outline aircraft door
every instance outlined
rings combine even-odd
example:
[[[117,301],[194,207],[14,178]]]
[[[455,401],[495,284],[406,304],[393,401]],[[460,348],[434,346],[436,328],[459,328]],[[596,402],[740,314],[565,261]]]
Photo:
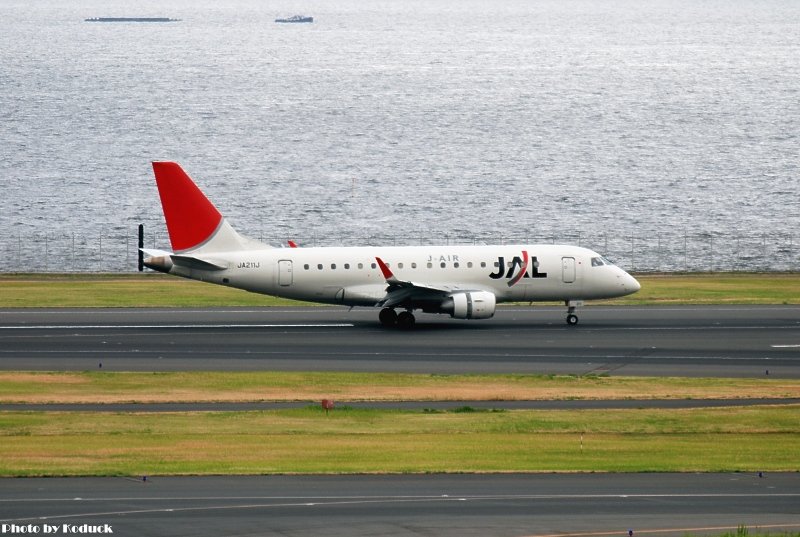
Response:
[[[290,286],[293,282],[293,269],[291,260],[278,260],[278,284],[281,286]]]
[[[564,283],[574,283],[576,278],[576,269],[575,258],[571,257],[562,257],[562,275]]]

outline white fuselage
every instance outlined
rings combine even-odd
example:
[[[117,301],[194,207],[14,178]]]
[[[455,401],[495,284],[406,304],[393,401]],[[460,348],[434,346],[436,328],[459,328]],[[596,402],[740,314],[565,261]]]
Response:
[[[152,162],[173,251],[141,249],[148,256],[142,263],[152,269],[193,279],[291,299],[354,306],[380,306],[379,320],[383,325],[409,329],[415,325],[414,311],[448,314],[457,319],[489,319],[495,314],[497,303],[513,301],[565,301],[567,308],[567,324],[577,324],[576,308],[585,300],[619,297],[639,291],[640,285],[634,278],[595,252],[581,247],[561,245],[523,245],[466,246],[274,248],[238,234],[180,166],[174,162]]]
[[[525,245],[457,246],[377,247],[333,247],[258,249],[214,253],[213,258],[224,260],[222,270],[208,270],[175,265],[168,271],[172,274],[260,293],[300,300],[355,306],[375,306],[386,294],[387,282],[376,262],[378,256],[388,265],[397,279],[453,291],[487,291],[495,295],[497,302],[522,301],[571,301],[619,297],[636,292],[640,287],[637,281],[623,270],[586,248],[563,245]]]

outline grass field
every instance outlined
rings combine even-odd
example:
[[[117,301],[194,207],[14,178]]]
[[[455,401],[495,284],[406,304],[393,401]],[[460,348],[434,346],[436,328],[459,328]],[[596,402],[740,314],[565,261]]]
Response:
[[[0,274],[0,307],[150,307],[273,306],[301,303],[154,273],[121,275],[107,274]],[[700,274],[637,275],[643,289],[632,296],[601,303],[627,304],[800,304],[800,273],[795,273],[706,273]]]
[[[101,412],[0,411],[0,476],[201,474],[621,471],[799,471],[800,405],[672,410],[499,411],[421,412],[338,408],[328,416],[318,408],[261,412],[116,413]],[[17,372],[0,372],[0,402],[65,403],[256,401],[318,401],[325,397],[341,401],[572,399],[800,398],[800,383],[791,380],[644,378],[513,375],[428,375],[266,372],[111,373],[107,372]],[[167,307],[272,306],[298,303],[156,274],[132,275],[4,275],[0,275],[0,307]],[[612,304],[800,304],[800,274],[702,274],[694,275],[639,275],[643,291]]]
[[[18,275],[8,274],[0,275],[0,307],[48,308],[57,307],[193,307],[297,305],[301,303],[238,290],[155,273],[121,275],[109,274],[34,274]]]
[[[633,295],[613,300],[617,304],[800,304],[800,273],[700,273],[698,274],[645,274],[636,276],[642,285],[642,289]]]
[[[466,406],[454,411],[396,411],[339,407],[327,415],[316,405],[301,409],[271,411],[146,413],[19,411],[0,411],[0,476],[339,473],[682,471],[800,471],[796,447],[800,438],[800,405],[757,406],[671,410],[476,411]],[[720,397],[797,397],[800,383],[791,380],[648,378],[511,375],[437,375],[275,372],[186,372],[168,373],[74,372],[1,372],[0,402],[98,402],[320,400],[324,397],[343,400],[592,399]]]
[[[800,471],[797,448],[800,437],[799,406],[769,407],[616,411],[458,411],[444,412],[337,409],[327,415],[319,408],[255,412],[118,413],[0,412],[0,476],[77,475],[339,473],[514,472],[587,472]]]

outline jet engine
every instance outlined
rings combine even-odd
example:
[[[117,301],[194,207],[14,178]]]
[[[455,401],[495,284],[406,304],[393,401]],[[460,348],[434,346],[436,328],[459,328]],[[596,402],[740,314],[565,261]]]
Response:
[[[493,293],[484,291],[468,291],[455,293],[446,298],[441,305],[443,311],[450,314],[452,318],[465,319],[485,319],[493,317],[496,309],[496,298]]]

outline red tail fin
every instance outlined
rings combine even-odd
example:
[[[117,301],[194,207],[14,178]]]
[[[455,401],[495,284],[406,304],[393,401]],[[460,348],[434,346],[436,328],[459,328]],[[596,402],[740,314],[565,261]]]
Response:
[[[172,247],[175,252],[179,252],[195,248],[209,240],[220,226],[223,219],[222,215],[177,163],[173,162],[152,162]]]

